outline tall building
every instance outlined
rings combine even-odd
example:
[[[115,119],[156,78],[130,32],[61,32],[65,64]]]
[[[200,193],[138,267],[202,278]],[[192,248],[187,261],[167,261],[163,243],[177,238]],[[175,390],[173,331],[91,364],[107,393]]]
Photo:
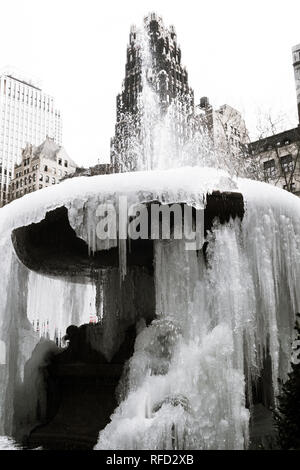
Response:
[[[38,147],[28,143],[22,152],[22,161],[15,166],[13,178],[10,184],[9,200],[11,201],[24,195],[57,183],[68,175],[72,175],[76,170],[77,166],[73,160],[68,155],[64,148],[56,143],[53,138],[48,137]]]
[[[125,78],[123,82],[121,93],[117,96],[117,115],[114,138],[112,140],[112,148],[111,152],[112,162],[115,171],[126,171],[136,169],[136,160],[130,153],[134,151],[130,146],[134,137],[138,143],[143,139],[142,118],[146,123],[148,135],[148,145],[152,145],[151,127],[154,123],[156,110],[154,100],[159,106],[159,112],[164,113],[175,100],[177,102],[176,107],[181,116],[177,121],[177,135],[182,139],[186,132],[186,126],[189,116],[193,114],[194,102],[193,90],[189,86],[187,69],[181,65],[181,50],[178,45],[176,33],[173,26],[165,27],[162,18],[151,12],[144,20],[143,28],[137,29],[134,25],[131,29],[127,49],[127,60],[125,68]]]
[[[153,12],[144,18],[144,29],[142,34],[135,26],[131,27],[127,49],[127,62],[125,68],[125,78],[122,85],[122,91],[117,97],[117,122],[119,121],[122,114],[126,112],[138,113],[138,95],[142,90],[143,85],[142,74],[142,68],[144,64],[147,69],[146,73],[148,83],[159,94],[161,105],[168,105],[179,93],[187,95],[191,97],[191,104],[193,104],[193,92],[188,83],[188,74],[185,67],[181,65],[181,50],[177,43],[177,38],[174,26],[165,27],[161,18]],[[146,40],[148,43],[146,46],[140,43]],[[148,53],[148,57],[144,56]]]
[[[300,123],[300,43],[292,48],[293,62],[295,80],[297,99],[298,115],[299,121],[299,125]]]
[[[249,143],[249,136],[245,121],[241,113],[237,110],[229,105],[225,104],[216,109],[210,104],[207,97],[202,97],[199,104],[195,108],[195,118],[198,123],[198,127],[206,127],[207,130],[212,139],[213,145],[216,152],[227,154],[231,154],[233,157],[245,152],[246,147]]]
[[[0,207],[8,201],[9,188],[9,184],[13,174],[15,164],[21,156],[21,152],[27,143],[34,145],[38,145],[45,139],[47,135],[55,139],[57,144],[61,144],[62,138],[62,126],[60,112],[55,107],[54,98],[44,93],[37,85],[15,73],[8,71],[0,72]]]

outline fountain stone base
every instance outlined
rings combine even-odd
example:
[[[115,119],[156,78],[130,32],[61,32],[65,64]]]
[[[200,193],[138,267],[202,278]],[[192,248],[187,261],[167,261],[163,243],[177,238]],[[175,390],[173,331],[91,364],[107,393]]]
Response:
[[[47,366],[47,412],[48,420],[31,431],[25,443],[28,448],[42,447],[43,449],[58,450],[92,449],[96,443],[99,431],[107,425],[111,415],[117,406],[116,388],[120,380],[125,362],[133,353],[135,334],[135,328],[128,328],[125,339],[121,347],[110,363],[106,360],[102,354],[91,349],[85,340],[86,335],[80,333],[95,327],[95,325],[83,325],[77,329],[79,333],[71,338],[69,347],[53,358],[51,364]],[[71,326],[73,330],[77,327]]]

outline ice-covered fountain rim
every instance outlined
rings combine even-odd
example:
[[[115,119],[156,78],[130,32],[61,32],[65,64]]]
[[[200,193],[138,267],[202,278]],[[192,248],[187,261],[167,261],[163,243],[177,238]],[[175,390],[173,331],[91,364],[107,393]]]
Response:
[[[252,200],[259,205],[263,204],[267,207],[277,206],[284,208],[284,212],[300,218],[300,199],[296,196],[281,189],[266,183],[250,180],[232,177],[226,171],[208,167],[192,166],[163,170],[139,171],[106,175],[98,175],[90,177],[76,177],[63,181],[59,185],[51,186],[35,192],[27,194],[3,207],[0,211],[0,219],[1,239],[5,238],[10,232],[16,228],[39,222],[44,219],[47,212],[63,206],[69,209],[81,209],[87,204],[100,203],[107,200],[114,201],[120,195],[126,195],[131,202],[149,202],[154,199],[166,204],[184,202],[198,208],[205,208],[206,194],[210,194],[214,191],[239,192],[243,194],[247,210],[247,201]]]

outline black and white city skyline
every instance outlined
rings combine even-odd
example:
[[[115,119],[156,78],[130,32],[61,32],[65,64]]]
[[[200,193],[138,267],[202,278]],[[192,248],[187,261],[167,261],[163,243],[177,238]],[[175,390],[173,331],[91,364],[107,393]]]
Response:
[[[2,17],[7,19],[2,25],[0,32],[1,43],[6,45],[1,54],[0,67],[10,65],[24,72],[27,76],[39,79],[45,92],[55,97],[63,118],[63,144],[75,161],[84,166],[95,164],[100,157],[102,161],[109,161],[109,143],[114,131],[116,96],[119,92],[126,62],[126,45],[131,24],[142,25],[143,17],[151,11],[155,11],[162,16],[165,24],[175,26],[182,52],[182,57],[189,74],[189,82],[195,93],[195,103],[203,96],[208,96],[215,107],[226,103],[242,111],[251,134],[255,137],[258,111],[288,114],[290,128],[297,124],[297,109],[295,105],[295,87],[292,63],[292,47],[300,42],[298,23],[300,6],[296,0],[289,0],[285,3],[266,0],[262,2],[214,1],[191,1],[184,9],[179,2],[148,0],[127,2],[115,1],[105,6],[98,0],[53,1],[13,0],[1,4]]]

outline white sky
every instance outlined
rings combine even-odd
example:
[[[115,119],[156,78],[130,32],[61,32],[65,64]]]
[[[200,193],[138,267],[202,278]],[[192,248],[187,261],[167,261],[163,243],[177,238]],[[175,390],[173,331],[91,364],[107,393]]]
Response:
[[[155,11],[163,17],[165,24],[174,24],[182,50],[182,62],[188,69],[190,86],[194,89],[196,103],[201,96],[208,96],[214,107],[227,103],[243,112],[249,129],[254,133],[256,117],[259,111],[285,112],[289,117],[291,127],[297,124],[296,98],[291,51],[293,45],[300,43],[300,0],[108,0],[0,0],[0,67],[8,65],[15,66],[29,76],[37,77],[41,80],[43,90],[54,96],[63,116],[63,144],[69,154],[78,164],[87,165],[96,163],[99,157],[104,161],[109,159],[109,141],[114,132],[116,95],[120,91],[125,69],[126,48],[131,23],[141,24],[144,16],[150,11]]]

